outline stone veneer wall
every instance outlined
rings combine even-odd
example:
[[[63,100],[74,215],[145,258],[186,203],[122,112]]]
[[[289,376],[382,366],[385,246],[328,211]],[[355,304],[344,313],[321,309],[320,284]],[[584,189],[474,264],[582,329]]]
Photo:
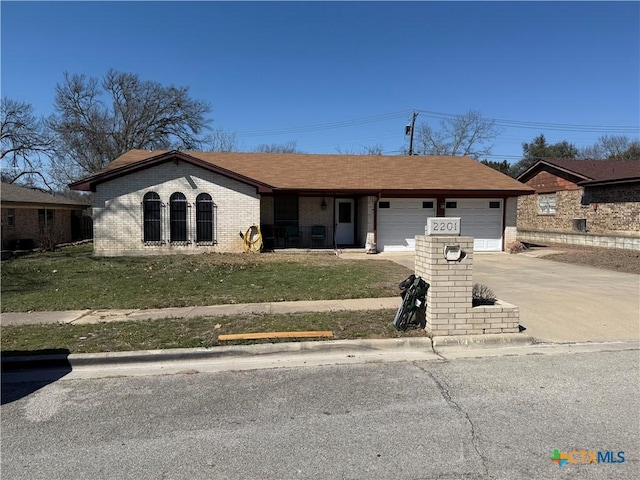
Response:
[[[422,277],[430,286],[427,293],[426,330],[435,336],[502,333],[519,333],[519,307],[500,301],[494,306],[472,306],[473,273],[473,238],[453,236],[426,236],[416,236],[415,267],[416,275]],[[446,261],[443,254],[445,245],[460,245],[466,256],[461,262]]]

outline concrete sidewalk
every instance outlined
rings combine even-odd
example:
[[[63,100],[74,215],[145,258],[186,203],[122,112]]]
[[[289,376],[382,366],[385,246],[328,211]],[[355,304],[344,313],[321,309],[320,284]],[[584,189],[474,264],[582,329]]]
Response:
[[[170,318],[178,319],[199,317],[240,315],[245,314],[281,314],[303,312],[329,312],[350,310],[355,311],[390,309],[397,309],[400,304],[400,295],[394,297],[315,301],[294,301],[263,303],[213,305],[212,306],[177,307],[159,309],[83,310],[21,313],[2,313],[1,318],[1,325],[28,325],[57,323],[68,324],[89,324],[93,323]]]

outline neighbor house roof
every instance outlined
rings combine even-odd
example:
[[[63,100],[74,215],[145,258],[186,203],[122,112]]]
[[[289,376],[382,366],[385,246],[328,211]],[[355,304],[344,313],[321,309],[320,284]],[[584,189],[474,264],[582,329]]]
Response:
[[[517,195],[533,193],[533,189],[471,158],[444,156],[383,156],[294,154],[154,151],[132,150],[113,161],[95,175],[70,185],[71,189],[94,190],[97,184],[160,163],[171,161],[185,161],[256,186],[260,192],[282,191],[331,192],[380,192],[445,191],[492,192],[511,195]]]
[[[518,180],[525,182],[541,170],[550,167],[567,173],[575,177],[577,185],[601,185],[613,183],[620,183],[636,181],[640,181],[640,160],[594,160],[588,159],[584,160],[549,158],[543,158],[518,177]]]
[[[39,205],[87,207],[91,205],[91,201],[78,200],[69,198],[59,195],[44,192],[40,190],[23,186],[3,182],[0,185],[0,202],[5,203],[35,204]]]

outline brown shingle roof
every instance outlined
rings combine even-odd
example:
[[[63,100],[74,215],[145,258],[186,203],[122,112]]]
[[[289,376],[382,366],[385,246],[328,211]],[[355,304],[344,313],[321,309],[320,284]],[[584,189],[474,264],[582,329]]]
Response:
[[[489,191],[529,194],[533,190],[521,183],[468,157],[430,156],[379,156],[345,155],[279,154],[251,153],[185,152],[132,150],[113,161],[94,176],[71,186],[75,188],[86,189],[119,173],[126,174],[129,169],[142,165],[146,162],[165,161],[175,156],[186,155],[185,160],[196,159],[200,165],[213,167],[234,173],[275,190],[396,191],[428,190]]]
[[[550,158],[543,158],[519,178],[524,178],[527,173],[532,172],[540,165],[546,164],[557,167],[583,178],[583,181],[578,183],[616,181],[628,179],[640,178],[640,160],[582,160]]]
[[[88,207],[91,205],[91,201],[85,201],[72,199],[59,195],[55,195],[38,190],[26,187],[2,182],[0,186],[0,202],[25,203],[47,205],[60,205],[69,206]]]

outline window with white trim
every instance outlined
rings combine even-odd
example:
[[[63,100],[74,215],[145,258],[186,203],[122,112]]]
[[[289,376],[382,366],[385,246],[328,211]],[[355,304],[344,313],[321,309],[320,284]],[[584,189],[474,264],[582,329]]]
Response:
[[[538,195],[538,214],[544,214],[549,215],[556,214],[557,196],[556,192],[549,194],[542,194]]]

